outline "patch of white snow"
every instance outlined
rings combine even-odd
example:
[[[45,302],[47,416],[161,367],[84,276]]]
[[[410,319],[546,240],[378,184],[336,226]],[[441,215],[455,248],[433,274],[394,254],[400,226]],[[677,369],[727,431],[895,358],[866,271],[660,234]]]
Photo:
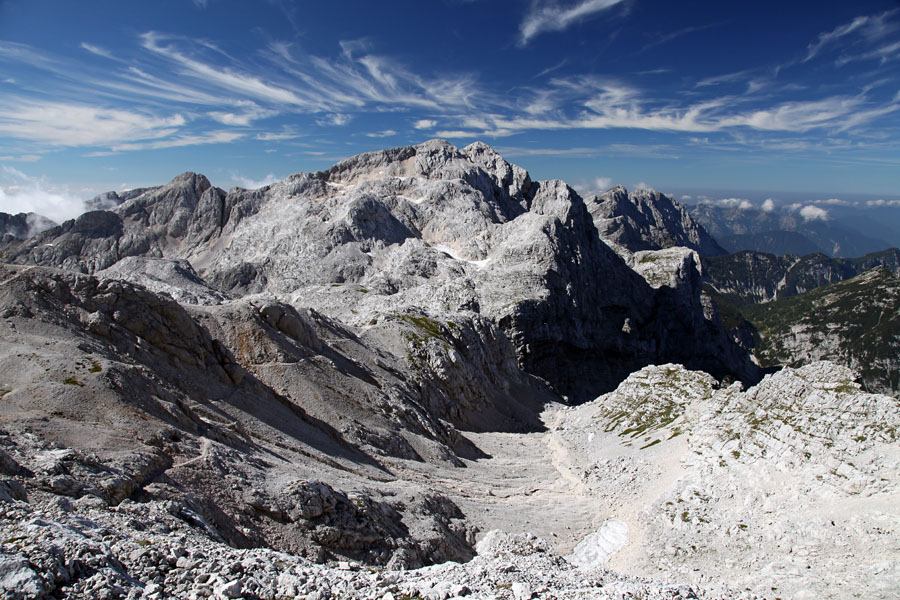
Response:
[[[567,561],[582,569],[589,569],[603,567],[612,555],[622,548],[628,541],[628,528],[625,523],[617,519],[607,519],[597,531],[586,536],[575,548],[572,554],[565,557]]]
[[[451,258],[471,264],[476,267],[476,269],[480,270],[492,260],[489,258],[478,260],[470,260],[463,258],[454,250],[446,245],[438,244],[431,247],[434,249],[448,254]]]

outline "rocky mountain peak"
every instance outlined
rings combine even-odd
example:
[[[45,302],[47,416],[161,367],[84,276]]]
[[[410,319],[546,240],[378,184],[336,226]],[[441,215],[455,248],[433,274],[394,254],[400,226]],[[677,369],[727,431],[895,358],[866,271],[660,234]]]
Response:
[[[0,596],[55,597],[485,597],[696,598],[889,596],[897,577],[896,549],[900,414],[896,399],[862,393],[853,372],[824,363],[783,371],[748,389],[718,382],[728,376],[758,383],[760,370],[726,334],[715,307],[701,293],[702,230],[666,195],[617,187],[586,201],[562,180],[536,181],[484,143],[458,149],[441,139],[354,156],[323,172],[296,174],[258,190],[219,190],[200,174],[186,173],[159,187],[103,195],[101,206],[27,241],[5,242],[0,291],[0,515]],[[817,297],[809,332],[791,325],[789,345],[804,338],[822,348],[821,328],[855,327],[829,306],[896,330],[900,282],[875,270]],[[850,329],[845,337],[897,356],[898,346]],[[655,577],[687,582],[698,589],[651,583]]]
[[[562,180],[533,182],[525,170],[508,162],[486,144],[476,143],[461,150],[441,139],[420,144],[357,155],[319,173],[296,175],[260,190],[219,190],[200,174],[184,173],[163,186],[143,191],[106,213],[95,213],[21,251],[15,260],[92,272],[108,268],[128,256],[188,261],[198,276],[196,291],[183,296],[199,303],[260,292],[277,294],[357,327],[381,323],[391,314],[419,314],[450,321],[463,311],[498,324],[515,347],[517,358],[528,372],[547,378],[564,394],[583,399],[611,387],[635,368],[660,360],[684,362],[720,374],[731,372],[752,381],[753,365],[725,347],[730,343],[704,312],[692,263],[681,256],[642,257],[645,267],[636,273],[598,237],[600,200],[588,204]],[[625,223],[647,251],[677,245],[702,248],[703,240],[688,217],[664,195],[638,196],[626,214],[610,205],[614,220]],[[186,282],[186,270],[144,261],[129,263],[129,269],[114,269],[118,277],[132,268],[148,270],[135,280],[146,284],[166,275]],[[673,319],[682,324],[692,342],[668,338]],[[219,291],[203,289],[203,281]]]
[[[34,212],[11,214],[0,212],[0,238],[7,237],[13,239],[24,240],[35,236],[42,232],[56,225],[55,222]]]
[[[628,193],[624,187],[617,186],[589,200],[588,207],[601,238],[627,258],[633,252],[644,250],[656,250],[678,246],[688,247],[705,256],[719,255],[726,253],[699,223],[675,199],[654,190],[642,188]]]

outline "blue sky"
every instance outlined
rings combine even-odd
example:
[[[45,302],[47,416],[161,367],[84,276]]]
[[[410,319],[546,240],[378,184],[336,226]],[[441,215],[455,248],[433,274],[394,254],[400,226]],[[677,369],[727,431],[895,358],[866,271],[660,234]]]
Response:
[[[159,0],[153,2],[0,0],[0,211],[39,210],[57,219],[78,213],[78,200],[105,190],[162,184],[184,170],[203,172],[219,187],[253,187],[298,171],[318,170],[354,153],[445,137],[460,147],[480,138],[540,179],[562,178],[586,192],[618,182],[630,188],[642,184],[662,190],[780,190],[823,197],[865,193],[889,200],[900,199],[900,9],[897,1],[685,2],[638,0],[461,0],[289,2],[285,1]]]

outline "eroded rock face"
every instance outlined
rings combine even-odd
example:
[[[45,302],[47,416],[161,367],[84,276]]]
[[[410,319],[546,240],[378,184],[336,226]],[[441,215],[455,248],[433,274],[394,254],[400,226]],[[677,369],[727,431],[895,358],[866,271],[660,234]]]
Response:
[[[490,320],[512,342],[519,365],[577,401],[612,388],[632,370],[651,363],[673,360],[751,381],[758,376],[754,365],[725,336],[715,319],[705,319],[698,286],[679,284],[691,278],[675,274],[678,301],[673,303],[671,290],[648,284],[597,236],[596,221],[579,195],[561,181],[533,182],[526,173],[480,142],[460,150],[439,139],[422,144],[352,157],[321,173],[298,174],[259,190],[217,190],[203,176],[186,173],[168,184],[128,198],[109,212],[92,212],[45,234],[21,251],[15,260],[90,272],[105,269],[128,256],[187,259],[205,283],[231,295],[265,292],[289,299],[297,308],[310,307],[353,326],[368,326],[402,314],[422,314],[447,323],[460,314]],[[678,206],[658,195],[641,192],[623,201],[646,220],[634,232],[649,247],[682,243],[704,249],[709,242]],[[154,287],[153,273],[144,269],[141,281]],[[665,332],[673,327],[679,331],[677,343]],[[208,289],[196,301],[208,303]]]
[[[600,236],[606,243],[623,254],[646,250],[659,250],[678,246],[693,249],[703,256],[714,256],[727,253],[692,216],[674,199],[653,190],[639,189],[630,193],[622,186],[617,186],[601,195],[588,198],[586,202]]]
[[[25,240],[38,234],[56,225],[52,220],[35,213],[19,213],[14,215],[0,212],[0,239],[11,239]]]
[[[152,258],[141,256],[130,256],[120,260],[108,268],[96,272],[97,277],[123,280],[138,284],[158,294],[166,294],[181,304],[204,305],[219,304],[230,299],[229,295],[213,287],[202,280],[188,261],[181,259]]]
[[[524,393],[550,393],[516,369],[510,348],[492,355],[480,333],[467,324],[455,326],[483,361],[458,373],[448,366],[443,373],[426,361],[400,360],[378,344],[377,335],[364,342],[349,329],[313,311],[300,312],[269,297],[251,298],[187,310],[170,298],[128,282],[42,268],[0,266],[0,310],[6,326],[0,330],[3,402],[0,415],[14,429],[1,435],[3,475],[16,478],[0,483],[0,501],[28,500],[41,493],[114,507],[127,498],[181,502],[180,516],[213,538],[240,547],[263,545],[301,552],[318,560],[348,555],[373,564],[394,560],[405,566],[470,557],[471,535],[454,503],[410,483],[393,490],[349,494],[339,488],[393,479],[381,458],[459,463],[459,456],[477,457],[477,451],[451,424],[474,419],[468,411],[494,414],[496,427],[534,427],[506,409],[499,411],[467,399],[464,387],[490,385],[478,369],[495,374],[492,384]],[[305,477],[307,482],[327,477],[329,485],[295,488],[314,492],[327,517],[277,506],[290,495],[283,479]],[[430,378],[442,381],[443,387],[425,385]],[[310,503],[298,497],[291,507]]]
[[[900,556],[891,544],[900,531],[898,474],[900,470],[900,404],[896,398],[862,392],[857,373],[831,362],[816,362],[798,369],[786,368],[745,391],[737,384],[722,388],[707,374],[684,369],[681,365],[649,366],[631,375],[613,392],[568,411],[556,425],[566,451],[566,466],[577,470],[584,485],[596,491],[607,516],[625,521],[629,540],[611,559],[609,566],[635,574],[672,573],[689,584],[716,579],[764,596],[774,588],[785,597],[809,595],[838,598],[848,594],[887,599],[900,571]]]

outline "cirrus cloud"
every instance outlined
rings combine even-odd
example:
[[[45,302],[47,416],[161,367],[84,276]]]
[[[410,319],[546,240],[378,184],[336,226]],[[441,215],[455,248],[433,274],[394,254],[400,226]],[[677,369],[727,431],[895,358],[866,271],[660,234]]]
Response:
[[[145,140],[170,136],[186,123],[186,119],[179,113],[162,117],[147,113],[62,102],[29,100],[21,98],[8,98],[0,104],[0,133],[16,138],[45,143],[52,146],[89,146],[106,145],[128,139]]]
[[[532,38],[545,32],[560,31],[567,29],[572,25],[594,16],[624,1],[622,0],[581,0],[567,6],[561,6],[558,2],[534,1],[529,11],[521,23],[519,30],[519,46],[526,46]]]

